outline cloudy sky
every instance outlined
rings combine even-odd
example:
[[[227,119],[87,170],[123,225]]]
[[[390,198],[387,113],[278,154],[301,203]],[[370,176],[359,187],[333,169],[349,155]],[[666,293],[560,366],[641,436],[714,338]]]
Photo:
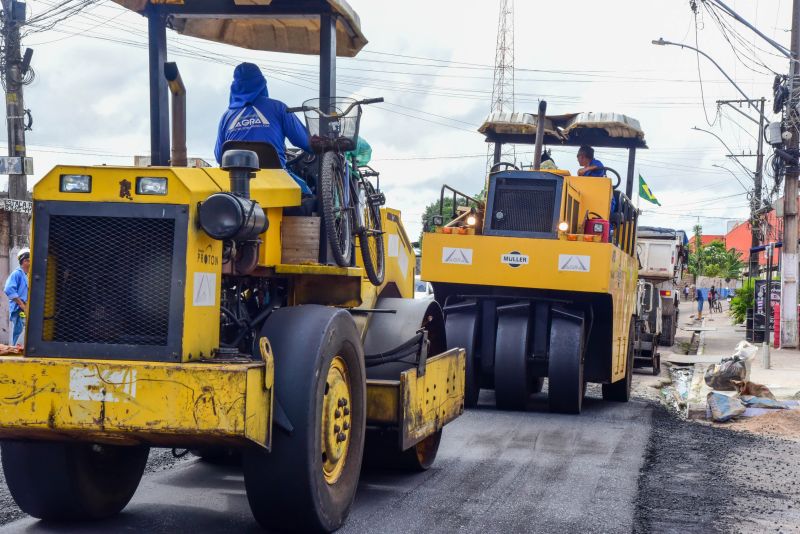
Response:
[[[687,0],[568,0],[545,2],[515,1],[515,110],[536,112],[538,98],[548,100],[548,112],[616,111],[639,119],[650,149],[639,153],[636,170],[644,176],[663,207],[644,203],[642,223],[690,229],[699,220],[706,233],[723,233],[728,222],[746,217],[751,175],[726,156],[724,146],[711,135],[690,129],[694,126],[715,132],[736,153],[755,153],[757,127],[732,109],[717,109],[716,100],[740,96],[709,61],[681,48],[652,46],[651,40],[659,38],[695,45],[716,59],[750,97],[771,97],[772,71],[786,73],[789,63],[747,29],[721,14],[718,20],[701,6],[696,19]],[[436,197],[443,182],[470,193],[481,189],[485,177],[486,145],[476,130],[490,108],[499,0],[450,0],[424,1],[350,0],[370,42],[357,58],[338,60],[339,95],[383,96],[387,103],[365,109],[361,133],[373,146],[373,165],[383,173],[381,182],[391,205],[401,209],[410,234],[418,235],[423,206]],[[134,154],[149,154],[148,86],[145,19],[103,0],[47,31],[26,34],[23,44],[34,49],[35,81],[26,88],[26,104],[34,116],[34,130],[28,134],[29,154],[35,158],[36,180],[57,163],[132,164]],[[243,59],[260,63],[268,79],[271,96],[294,106],[316,94],[318,62],[316,57],[248,51],[170,34],[170,59],[178,62],[188,89],[188,146],[190,155],[212,160],[217,123],[226,106],[232,68]],[[788,0],[727,0],[728,4],[768,35],[788,46],[791,4]],[[624,171],[626,158],[622,151],[603,150],[596,154],[607,165]],[[552,153],[559,166],[576,170],[575,149],[556,148]],[[51,9],[56,0],[29,0],[29,16]],[[748,156],[741,161],[752,170],[756,159]],[[765,183],[774,184],[769,172]]]

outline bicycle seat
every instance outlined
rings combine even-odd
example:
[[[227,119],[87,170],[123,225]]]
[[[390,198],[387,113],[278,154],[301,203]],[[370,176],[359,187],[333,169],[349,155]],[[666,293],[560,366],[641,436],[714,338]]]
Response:
[[[247,150],[255,152],[258,156],[260,169],[283,169],[277,151],[272,144],[264,142],[242,141],[231,141],[224,142],[222,149],[222,153],[231,150]]]

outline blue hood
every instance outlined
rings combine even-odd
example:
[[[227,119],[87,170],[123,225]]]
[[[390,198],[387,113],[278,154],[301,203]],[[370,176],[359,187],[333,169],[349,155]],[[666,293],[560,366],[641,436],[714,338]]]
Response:
[[[268,97],[267,85],[266,80],[260,70],[255,64],[249,63],[242,63],[235,68],[233,81],[231,85],[231,89],[229,105],[229,109],[239,109],[249,104],[253,104],[259,97]]]

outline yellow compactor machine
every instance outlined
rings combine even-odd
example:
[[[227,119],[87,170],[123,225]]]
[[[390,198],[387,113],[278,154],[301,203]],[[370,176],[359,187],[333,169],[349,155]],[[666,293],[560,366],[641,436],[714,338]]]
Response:
[[[413,300],[414,252],[396,210],[381,208],[386,255],[384,283],[374,286],[357,263],[345,268],[328,264],[320,239],[318,219],[297,215],[301,190],[283,168],[253,169],[240,162],[225,169],[180,167],[186,148],[173,144],[170,160],[166,77],[179,81],[174,65],[165,65],[166,23],[182,33],[253,48],[302,53],[321,51],[326,92],[332,90],[335,55],[355,55],[365,42],[356,15],[343,1],[238,3],[219,1],[152,2],[127,0],[120,3],[149,17],[153,167],[58,166],[34,186],[29,320],[24,356],[0,357],[0,435],[5,479],[15,500],[31,516],[51,520],[95,519],[114,515],[128,503],[141,479],[150,447],[182,447],[209,453],[222,448],[241,453],[247,496],[255,518],[266,528],[333,531],[344,523],[355,494],[365,449],[384,463],[426,470],[435,459],[443,426],[463,412],[464,351],[446,348],[442,310],[432,301]],[[202,211],[209,198],[226,194],[231,211]],[[215,225],[232,230],[228,238],[214,238],[204,228]],[[181,114],[173,115],[173,139],[181,140]],[[286,261],[309,248],[316,261]],[[181,83],[172,83],[179,99]]]
[[[587,382],[601,383],[605,400],[627,401],[630,393],[632,364],[631,331],[635,304],[638,265],[635,255],[637,212],[630,202],[635,151],[646,147],[643,133],[636,120],[614,113],[587,113],[545,117],[542,107],[539,115],[494,113],[479,129],[495,147],[495,162],[486,182],[486,200],[471,198],[445,185],[440,204],[452,193],[454,211],[436,216],[432,230],[423,235],[421,278],[433,284],[435,296],[445,309],[448,345],[466,348],[466,406],[476,406],[480,389],[493,389],[498,408],[525,409],[533,392],[540,392],[547,377],[550,409],[557,412],[580,413]],[[627,194],[617,189],[621,180],[615,170],[607,169],[612,178],[575,176],[564,170],[540,168],[537,162],[543,143],[554,146],[625,148],[629,151]],[[535,160],[531,168],[517,168],[513,163],[501,161],[502,145],[508,143],[535,145]]]

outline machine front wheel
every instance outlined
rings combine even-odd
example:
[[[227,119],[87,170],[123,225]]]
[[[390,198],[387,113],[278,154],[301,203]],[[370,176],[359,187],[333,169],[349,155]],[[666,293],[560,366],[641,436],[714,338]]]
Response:
[[[39,519],[56,521],[91,520],[103,519],[119,513],[128,503],[138,487],[148,458],[149,448],[136,446],[116,446],[80,443],[40,442],[24,442],[6,441],[1,446],[2,465],[8,487],[14,500],[24,512]]]
[[[512,410],[525,410],[531,393],[528,371],[529,327],[530,308],[527,304],[513,304],[498,308],[498,322],[495,353],[495,388],[496,404],[499,409]]]
[[[294,429],[289,433],[277,429],[273,436],[271,452],[253,449],[245,451],[243,459],[245,485],[251,510],[258,523],[269,530],[334,531],[344,523],[354,498],[362,462],[366,420],[366,385],[363,348],[353,319],[346,311],[316,305],[307,305],[278,309],[267,321],[262,332],[270,341],[275,357],[275,396]]]
[[[477,407],[480,389],[480,362],[476,354],[477,344],[477,330],[478,326],[477,305],[463,311],[455,312],[448,312],[445,323],[447,345],[448,349],[455,348],[464,348],[466,355],[465,387],[464,404],[467,409]]]
[[[548,364],[548,398],[550,410],[559,413],[580,413],[585,392],[584,369],[584,320],[583,313],[575,310],[562,310],[554,309],[551,322],[549,359]]]

